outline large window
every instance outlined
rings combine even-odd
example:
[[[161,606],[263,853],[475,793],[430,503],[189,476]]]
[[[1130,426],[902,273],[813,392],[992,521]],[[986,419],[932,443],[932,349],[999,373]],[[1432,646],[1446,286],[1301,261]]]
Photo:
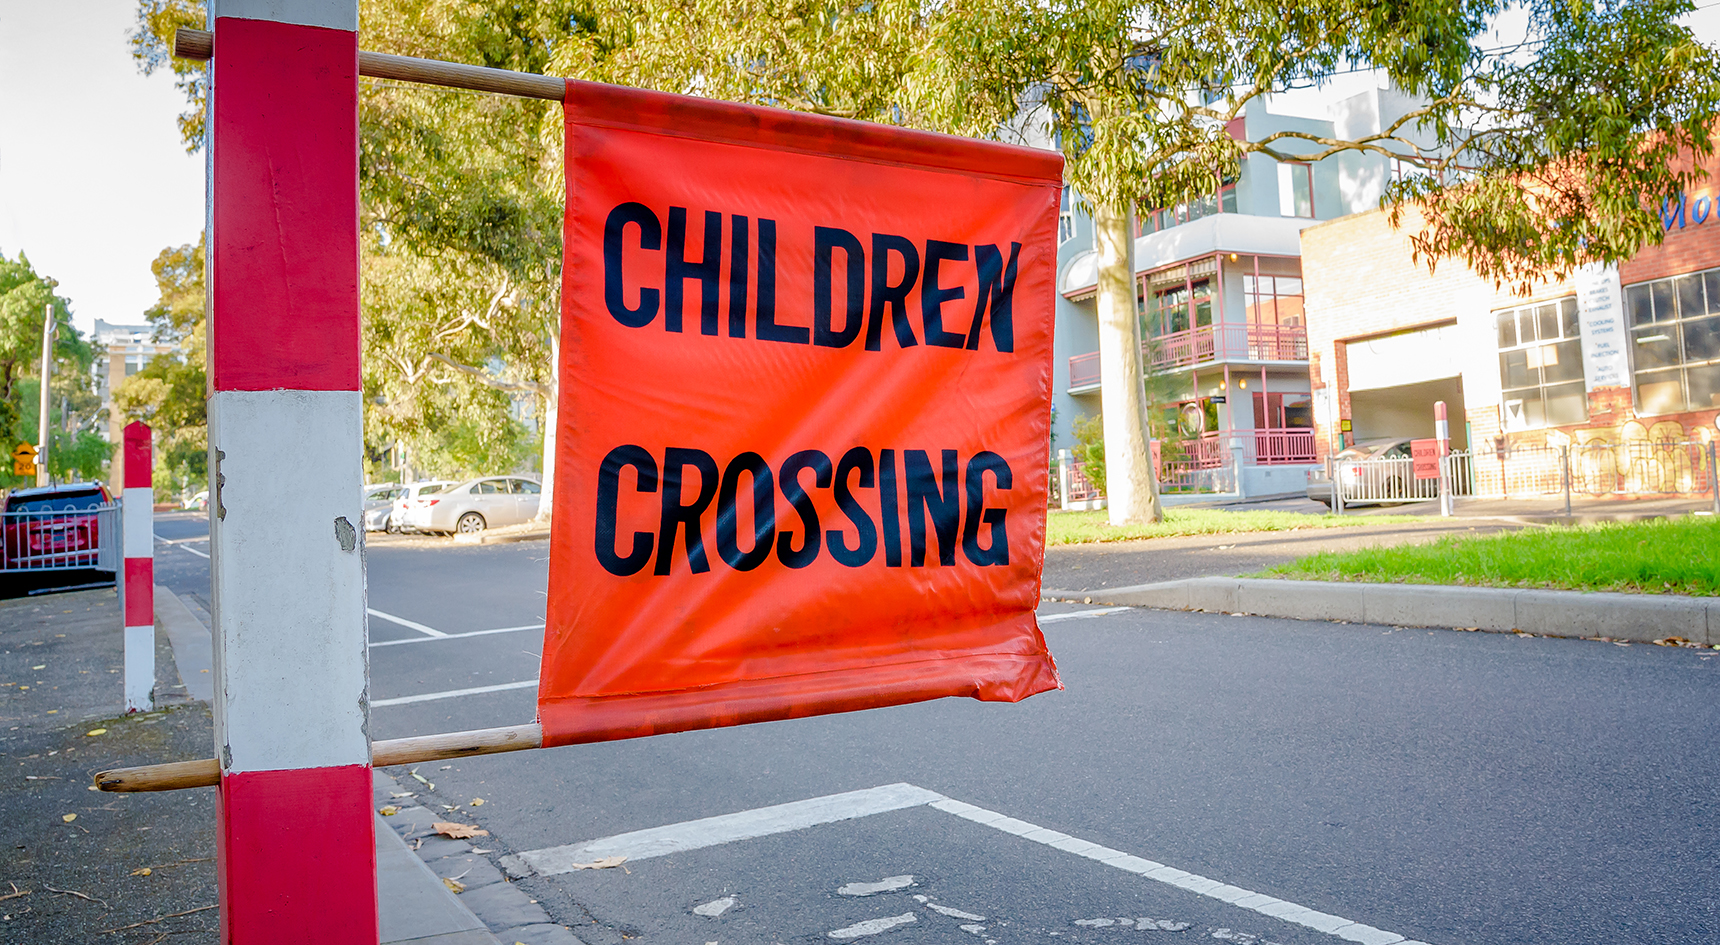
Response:
[[[1192,328],[1209,326],[1213,323],[1214,303],[1213,279],[1210,275],[1195,275],[1189,270],[1204,268],[1210,273],[1214,267],[1209,264],[1204,267],[1180,267],[1168,273],[1156,273],[1143,279],[1143,288],[1138,300],[1143,319],[1143,335],[1148,338],[1175,334]]]
[[[1241,269],[1247,323],[1252,325],[1298,327],[1303,325],[1304,307],[1300,265],[1298,259],[1281,257],[1255,257],[1241,256],[1233,262],[1227,261],[1227,269]]]
[[[1642,414],[1653,415],[1720,407],[1720,268],[1624,287],[1630,331],[1637,411]]]
[[[1574,297],[1495,312],[1505,428],[1511,430],[1585,422],[1588,415],[1576,301]]]
[[[1139,222],[1139,235],[1144,235],[1168,229],[1201,218],[1221,213],[1238,213],[1235,181],[1222,182],[1215,194],[1209,194],[1194,201],[1156,210],[1143,215]]]
[[[1279,163],[1278,168],[1280,207],[1281,216],[1311,218],[1315,216],[1313,193],[1313,166],[1305,163]]]

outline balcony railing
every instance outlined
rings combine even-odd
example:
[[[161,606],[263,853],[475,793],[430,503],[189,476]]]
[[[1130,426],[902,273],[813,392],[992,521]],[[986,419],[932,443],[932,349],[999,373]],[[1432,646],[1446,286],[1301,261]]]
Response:
[[[1306,329],[1300,326],[1245,324],[1224,324],[1203,326],[1152,338],[1143,342],[1143,359],[1154,367],[1179,367],[1220,360],[1269,361],[1307,361],[1308,357]]]
[[[1069,389],[1074,390],[1097,386],[1101,380],[1099,351],[1074,356],[1069,359]]]

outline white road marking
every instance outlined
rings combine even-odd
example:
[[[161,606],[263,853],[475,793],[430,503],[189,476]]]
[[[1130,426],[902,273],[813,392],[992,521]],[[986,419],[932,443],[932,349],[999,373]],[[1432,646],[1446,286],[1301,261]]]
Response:
[[[827,933],[830,938],[844,940],[857,938],[879,934],[901,925],[917,922],[917,916],[910,912],[901,915],[868,920]]]
[[[211,556],[207,553],[187,546],[184,542],[199,541],[205,541],[209,540],[207,536],[193,538],[174,540],[165,539],[158,535],[153,535],[156,541],[165,545],[185,551],[206,559]]]
[[[965,924],[958,927],[962,930],[977,935],[981,934],[986,930],[986,926],[977,924]]]
[[[431,636],[374,642],[368,644],[372,648],[432,642],[440,640],[450,640],[481,636],[543,629],[545,624],[538,624],[456,633],[439,633],[435,636]]]
[[[700,905],[693,908],[694,914],[715,919],[736,904],[736,898],[732,896],[717,899]]]
[[[943,796],[905,782],[669,825],[581,843],[524,852],[501,861],[512,871],[522,866],[542,876],[570,872],[572,862],[596,856],[625,855],[631,860],[641,860],[918,806],[937,800]]]
[[[1167,866],[956,800],[905,782],[638,831],[578,844],[528,851],[501,859],[502,865],[516,876],[565,874],[582,857],[620,854],[639,860],[925,805],[979,824],[1219,901],[1364,945],[1427,945],[1404,936]]]
[[[978,915],[934,903],[926,902],[926,907],[944,916],[972,922],[985,921],[986,917],[982,915]]]
[[[420,632],[431,638],[442,638],[448,636],[446,633],[416,622],[367,607],[366,612],[371,616]]]
[[[539,684],[537,679],[494,685],[377,700],[370,702],[371,708],[441,700],[502,691],[533,688]]]
[[[1134,608],[1124,606],[1106,608],[1074,612],[1058,613],[1037,616],[1040,624],[1069,620],[1102,616],[1127,611]]]
[[[837,890],[839,895],[857,897],[865,897],[881,893],[894,891],[914,885],[914,877],[910,875],[899,875],[885,878],[875,883],[860,883],[856,882],[845,884]]]

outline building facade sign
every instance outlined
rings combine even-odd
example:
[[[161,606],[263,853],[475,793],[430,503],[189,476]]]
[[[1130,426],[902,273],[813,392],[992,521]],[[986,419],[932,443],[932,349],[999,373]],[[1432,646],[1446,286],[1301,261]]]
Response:
[[[1591,391],[1599,388],[1628,386],[1630,369],[1619,272],[1617,267],[1592,264],[1578,269],[1574,276],[1580,313],[1580,335],[1586,388]]]

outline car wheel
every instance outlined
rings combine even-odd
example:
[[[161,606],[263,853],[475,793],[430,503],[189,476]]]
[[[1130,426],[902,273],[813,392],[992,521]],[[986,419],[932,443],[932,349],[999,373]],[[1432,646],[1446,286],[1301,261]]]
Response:
[[[486,527],[486,521],[480,513],[474,512],[467,512],[458,519],[456,529],[459,534],[475,534],[484,531]]]

